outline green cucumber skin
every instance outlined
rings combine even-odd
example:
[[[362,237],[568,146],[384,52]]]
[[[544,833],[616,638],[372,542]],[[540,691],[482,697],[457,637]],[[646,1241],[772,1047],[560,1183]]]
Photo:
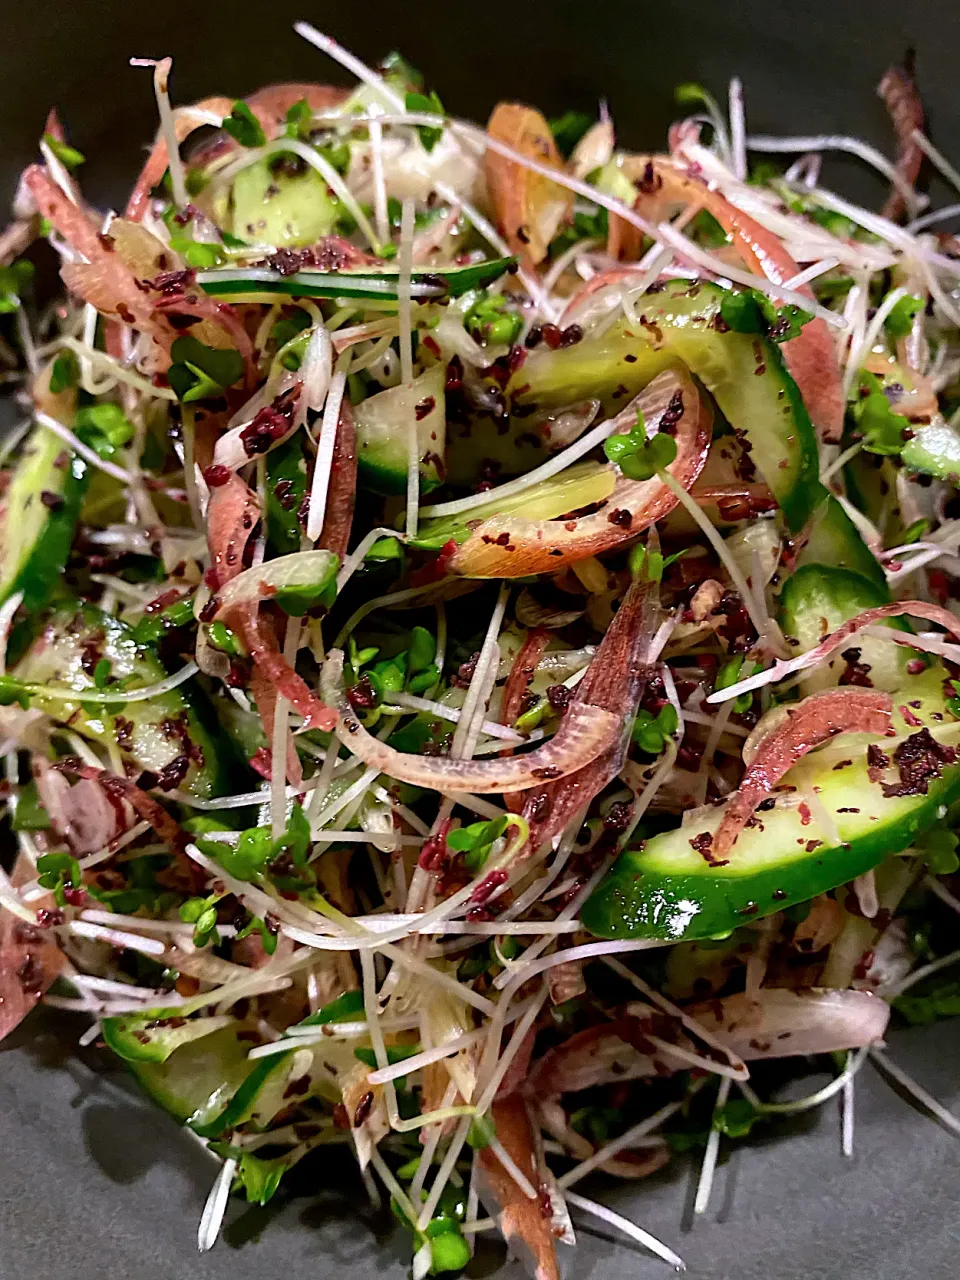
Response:
[[[254,1111],[261,1092],[271,1077],[287,1063],[294,1050],[288,1052],[276,1054],[257,1062],[241,1084],[226,1107],[218,1116],[206,1123],[191,1126],[200,1137],[216,1138],[248,1120]]]
[[[89,471],[85,461],[69,452],[67,446],[47,432],[38,433],[32,443],[37,450],[46,450],[51,460],[46,475],[27,476],[28,455],[24,455],[11,483],[6,502],[8,518],[15,516],[14,502],[19,480],[30,480],[29,491],[21,496],[23,501],[40,502],[42,492],[49,491],[62,499],[59,507],[49,509],[40,531],[31,548],[27,550],[15,572],[0,590],[0,603],[16,592],[23,592],[22,608],[29,615],[43,607],[56,592],[71,549],[77,523],[89,483]],[[62,467],[56,467],[54,459],[62,456],[66,461]],[[7,579],[6,565],[2,578]]]
[[[882,568],[864,542],[858,530],[839,502],[824,490],[826,501],[814,518],[810,535],[795,559],[797,567],[817,565],[851,571],[868,580],[877,591],[876,605],[886,603],[890,598],[886,577]]]
[[[180,753],[179,745],[172,740],[163,761],[154,753],[163,735],[160,724],[186,712],[189,736],[203,751],[203,765],[191,764],[183,788],[202,797],[218,795],[227,787],[229,769],[237,763],[234,754],[212,728],[200,701],[193,698],[186,684],[153,699],[112,706],[102,716],[95,704],[45,700],[40,692],[34,701],[56,720],[69,713],[72,728],[96,740],[117,742],[117,716],[134,723],[132,748],[126,753],[142,768],[157,772]],[[78,607],[72,603],[58,608],[48,620],[51,638],[44,635],[20,662],[16,675],[28,681],[36,680],[40,683],[68,683],[58,676],[61,661],[69,677],[77,674],[73,660],[84,636],[101,635],[104,655],[116,661],[121,657],[138,684],[149,684],[163,679],[167,673],[155,652],[134,642],[132,632],[124,623],[89,604]],[[91,677],[75,687],[86,692],[94,687]],[[69,635],[66,630],[73,623],[79,623],[79,630]],[[60,643],[62,657],[57,657],[56,646]]]
[[[706,282],[672,281],[660,291],[644,296],[640,327],[619,321],[599,338],[587,338],[572,347],[557,351],[535,350],[513,377],[507,394],[520,403],[546,407],[569,403],[594,394],[603,400],[606,412],[614,412],[677,359],[701,379],[733,426],[744,433],[751,448],[751,456],[776,497],[791,531],[797,532],[807,524],[827,494],[820,482],[817,440],[800,392],[785,367],[778,347],[764,338],[717,327],[724,289]]]
[[[370,450],[364,451],[364,445],[358,435],[358,480],[368,489],[382,496],[402,496],[406,494],[407,474],[405,462],[402,471],[390,461],[381,456],[374,455]],[[425,468],[421,463],[419,491],[421,495],[426,495],[440,487],[441,481],[434,467]]]
[[[783,868],[739,875],[723,875],[706,868],[704,874],[672,874],[649,865],[643,850],[623,853],[580,912],[581,923],[594,935],[605,938],[645,938],[683,941],[724,937],[739,926],[833,889],[874,868],[888,856],[909,847],[916,835],[936,822],[938,809],[960,798],[960,767],[954,765],[939,786],[931,786],[930,793],[897,824],[884,824],[844,847],[824,848]],[[733,846],[732,861],[737,858],[737,846]]]
[[[200,273],[197,283],[207,292],[215,296],[227,296],[262,293],[281,294],[295,297],[350,298],[386,300],[397,300],[397,289],[374,293],[357,286],[353,281],[375,278],[394,279],[394,273],[373,271],[311,273],[316,279],[306,280],[304,275],[262,281],[231,278],[228,270],[220,273],[212,271]],[[509,257],[461,267],[448,268],[438,272],[414,269],[411,282],[444,284],[440,297],[457,297],[464,293],[493,283],[515,268],[516,258]],[[222,273],[223,279],[216,279]]]
[[[128,1060],[124,1063],[150,1098],[181,1123],[195,1119],[195,1123],[201,1124],[208,1119],[210,1109],[216,1108],[214,1114],[220,1114],[229,1098],[249,1072],[247,1054],[249,1046],[238,1040],[233,1028],[225,1028],[206,1037],[179,1047],[164,1063]]]
[[[273,554],[278,556],[300,552],[302,531],[299,512],[307,491],[308,476],[302,445],[302,433],[296,432],[290,439],[266,455],[266,502],[268,543]],[[282,504],[277,495],[277,486],[289,484],[289,493]]]
[[[182,1018],[182,1012],[175,1007],[151,1010],[141,1015],[126,1015],[104,1018],[101,1023],[103,1039],[109,1048],[125,1061],[163,1063],[182,1046],[202,1039],[229,1025],[229,1018],[205,1017],[186,1022],[184,1027],[162,1027],[146,1029],[144,1023]]]

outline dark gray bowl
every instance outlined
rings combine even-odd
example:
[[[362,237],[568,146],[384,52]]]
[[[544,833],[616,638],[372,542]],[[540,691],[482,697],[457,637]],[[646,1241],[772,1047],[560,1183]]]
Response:
[[[0,199],[10,199],[20,167],[31,160],[47,109],[56,102],[77,146],[88,155],[84,188],[96,202],[121,201],[156,125],[149,76],[126,66],[128,56],[175,56],[173,92],[179,102],[218,92],[242,94],[273,80],[342,79],[338,71],[291,33],[294,18],[312,19],[369,60],[399,45],[453,110],[483,119],[498,97],[526,97],[554,113],[607,98],[627,144],[657,146],[672,115],[672,87],[696,79],[722,94],[730,74],[745,78],[749,126],[757,130],[856,133],[888,147],[890,131],[872,89],[885,66],[914,44],[933,133],[949,153],[960,136],[956,80],[960,11],[956,3],[841,0],[793,5],[662,0],[658,4],[527,0],[526,5],[363,5],[335,11],[303,3],[209,0],[197,6],[133,5],[115,0],[62,0],[5,8],[0,58],[3,150],[0,154]],[[94,1052],[74,1050],[83,1025],[71,1016],[39,1011],[0,1050],[0,1280],[173,1280],[291,1279],[347,1271],[356,1280],[404,1276],[409,1245],[366,1207],[356,1170],[344,1158],[324,1157],[265,1209],[234,1203],[215,1251],[196,1255],[196,1223],[217,1167],[192,1138],[140,1097],[128,1079]],[[867,1066],[856,1085],[856,1157],[842,1159],[834,1103],[743,1145],[720,1168],[710,1213],[690,1227],[695,1168],[682,1162],[637,1187],[601,1180],[590,1189],[678,1249],[696,1280],[943,1280],[958,1275],[960,1152],[957,1140],[898,1096]],[[893,1058],[949,1106],[960,1097],[960,1023],[891,1036]],[[598,1235],[585,1222],[566,1274],[615,1280],[669,1275],[661,1262]],[[502,1262],[502,1252],[484,1240],[472,1272],[489,1276]],[[838,165],[839,180],[866,198],[873,182],[849,165]]]

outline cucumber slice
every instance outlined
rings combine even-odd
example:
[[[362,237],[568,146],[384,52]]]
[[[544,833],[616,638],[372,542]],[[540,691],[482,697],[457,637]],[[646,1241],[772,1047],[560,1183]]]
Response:
[[[330,196],[325,182],[314,169],[309,168],[301,174],[293,175],[272,171],[269,160],[262,160],[240,171],[233,182],[233,235],[244,240],[270,244],[282,248],[311,245],[333,231],[339,212],[337,204]]]
[[[219,1113],[192,1127],[202,1137],[217,1138],[244,1124],[264,1130],[286,1107],[310,1097],[321,1097],[333,1104],[340,1102],[341,1094],[338,1078],[354,1068],[353,1042],[331,1040],[323,1045],[297,1048],[295,1042],[289,1051],[260,1058],[248,1072],[226,1106]]]
[[[221,1112],[249,1072],[248,1045],[238,1039],[234,1029],[227,1027],[180,1047],[163,1062],[137,1060],[126,1063],[148,1094],[165,1110],[179,1121],[202,1125]]]
[[[816,564],[851,570],[868,581],[876,588],[877,598],[873,603],[880,604],[889,602],[889,592],[884,571],[866,545],[856,527],[839,502],[829,494],[815,517],[809,537],[796,558],[797,566]]]
[[[19,591],[23,592],[23,608],[31,614],[45,605],[56,591],[70,551],[77,521],[89,480],[86,462],[72,454],[59,437],[44,428],[34,428],[25,445],[5,496],[0,561],[0,602]]]
[[[889,592],[848,569],[820,564],[809,564],[801,567],[786,580],[780,598],[781,626],[798,653],[807,652],[844,622],[866,609],[889,602]],[[859,652],[858,666],[875,687],[891,692],[902,688],[907,678],[907,665],[916,654],[902,646],[890,644],[864,633],[852,638],[850,648]],[[848,664],[843,654],[847,649],[800,677],[804,694],[836,685]],[[909,625],[899,618],[885,620],[885,625],[909,632]]]
[[[492,516],[522,512],[524,517],[533,520],[555,519],[566,513],[604,501],[613,493],[618,475],[613,467],[595,462],[581,462],[570,466],[557,476],[539,483],[517,494],[469,509],[460,515],[441,517],[424,523],[418,538],[410,544],[421,549],[439,549],[452,539],[459,543],[466,541],[480,522]]]
[[[229,761],[222,745],[204,727],[190,700],[186,684],[151,699],[123,704],[81,703],[45,696],[42,687],[32,698],[33,704],[57,721],[94,740],[116,744],[124,757],[140,768],[161,776],[181,756],[191,757],[180,787],[203,799],[220,792],[225,784]],[[108,660],[112,680],[128,679],[130,688],[148,686],[164,679],[167,673],[154,650],[137,644],[128,625],[90,605],[70,604],[57,609],[46,621],[41,635],[17,666],[16,675],[27,682],[87,692],[96,688],[93,672],[98,662]]]
[[[717,830],[723,810],[715,808],[678,829],[647,840],[645,848],[624,852],[581,911],[581,922],[600,937],[647,937],[668,940],[724,937],[741,924],[811,898],[865,873],[891,854],[908,847],[960,793],[960,763],[944,763],[924,794],[890,797],[869,777],[865,735],[847,736],[801,760],[783,780],[774,810],[756,813],[756,824],[742,831],[724,867],[710,867],[691,842]],[[894,702],[909,703],[909,724],[897,708],[892,719],[899,739],[918,736],[922,725],[944,746],[960,746],[960,723],[949,713],[943,693],[943,668],[934,668],[906,680]],[[841,844],[831,845],[828,833],[798,800],[815,790],[839,831]],[[891,739],[880,739],[881,750],[889,754],[897,744]]]
[[[359,478],[370,490],[385,496],[406,494],[408,463],[407,430],[411,419],[416,422],[421,494],[427,493],[442,484],[446,434],[445,403],[445,366],[438,364],[425,371],[408,386],[400,385],[384,390],[354,406]]]
[[[235,1020],[228,1015],[203,1017],[190,1019],[184,1017],[182,1009],[172,1008],[147,1010],[146,1013],[103,1018],[101,1024],[103,1038],[107,1045],[124,1060],[163,1063],[176,1051],[185,1045],[210,1035],[232,1024]]]
[[[621,318],[601,335],[555,351],[543,348],[533,351],[507,387],[514,407],[541,409],[574,403],[592,395],[601,399],[607,412],[615,411],[673,362],[680,360],[704,383],[735,430],[743,433],[753,461],[776,498],[792,531],[799,531],[813,515],[825,492],[819,481],[817,440],[796,385],[786,370],[777,346],[761,337],[728,330],[719,313],[725,290],[709,282],[671,281],[661,291],[648,293],[636,305],[642,312],[638,326]]]

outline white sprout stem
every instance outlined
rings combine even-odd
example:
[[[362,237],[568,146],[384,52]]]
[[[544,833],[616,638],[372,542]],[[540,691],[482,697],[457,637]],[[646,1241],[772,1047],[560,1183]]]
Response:
[[[436,1176],[430,1192],[422,1208],[417,1224],[419,1230],[424,1230],[432,1217],[444,1188],[449,1180],[461,1151],[466,1141],[473,1117],[469,1115],[461,1119],[448,1147],[446,1154]]]
[[[388,217],[386,184],[384,174],[383,149],[383,129],[379,120],[373,119],[368,126],[369,134],[374,196],[374,212],[376,229],[379,243],[383,247],[390,242],[390,229]]]
[[[933,144],[922,131],[915,129],[911,134],[911,140],[921,149],[931,162],[956,190],[960,191],[960,173]]]
[[[106,927],[74,920],[66,926],[66,930],[74,935],[108,943],[116,948],[134,950],[146,955],[162,956],[166,949],[165,944],[158,940],[148,938]]]
[[[748,1083],[740,1081],[738,1087],[755,1109],[765,1114],[789,1115],[802,1113],[815,1108],[841,1092],[860,1070],[867,1057],[869,1045],[856,1051],[849,1052],[845,1069],[825,1086],[804,1098],[780,1103],[763,1102]]]
[[[960,962],[960,950],[955,950],[931,962],[920,967],[898,982],[880,988],[877,994],[888,1001],[894,1000],[915,985],[935,973]]]
[[[795,290],[833,269],[839,265],[839,259],[831,256],[812,264],[784,282],[786,287]]]
[[[445,183],[439,181],[434,184],[437,194],[450,203],[458,203],[464,216],[501,256],[511,256],[511,248],[493,226],[474,205]],[[517,277],[537,306],[538,310],[552,322],[557,319],[557,312],[549,298],[545,288],[536,277],[522,267],[517,269]]]
[[[936,895],[943,902],[960,915],[960,900],[945,887],[939,880],[932,876],[928,875],[924,877],[923,885]]]
[[[275,702],[273,732],[271,746],[271,770],[270,791],[271,825],[273,839],[277,840],[283,835],[286,824],[286,785],[288,732],[290,701],[279,693]],[[302,633],[302,624],[299,619],[291,617],[288,621],[283,648],[283,657],[290,667],[294,667]]]
[[[177,672],[151,685],[121,692],[113,692],[107,689],[101,690],[74,690],[45,684],[39,688],[43,697],[70,702],[90,702],[109,705],[148,700],[161,696],[182,685],[194,676],[199,670],[196,662],[190,661]]]
[[[420,711],[425,711],[441,719],[456,723],[462,719],[462,710],[416,695],[401,692],[388,694],[388,701],[392,704]],[[481,726],[482,732],[487,735],[511,743],[517,743],[529,741],[522,735],[508,726],[484,719]]]
[[[169,171],[174,202],[178,208],[183,209],[189,201],[183,164],[180,156],[173,114],[169,97],[169,77],[172,66],[172,59],[168,57],[156,61],[147,59],[130,59],[130,65],[153,68],[153,82],[160,123],[160,131],[167,146]]]
[[[709,1205],[720,1144],[721,1132],[718,1126],[719,1114],[727,1102],[732,1082],[727,1078],[723,1078],[720,1082],[714,1111],[712,1124],[705,1151],[694,1202],[693,1211],[695,1215],[701,1215],[705,1213]]]
[[[892,1061],[881,1049],[874,1047],[869,1050],[870,1059],[881,1073],[891,1078],[908,1092],[922,1107],[928,1111],[955,1135],[960,1136],[960,1120],[916,1081]]]
[[[224,1162],[205,1204],[198,1230],[198,1250],[202,1252],[209,1251],[215,1243],[224,1218],[233,1179],[238,1163],[235,1158],[228,1158]]]
[[[863,441],[858,441],[839,454],[833,461],[821,471],[820,480],[823,485],[828,485],[834,475],[838,474],[863,448]]]
[[[729,91],[729,104],[731,155],[733,171],[738,181],[745,182],[747,175],[747,153],[743,86],[739,77],[735,77],[730,80]]]
[[[326,401],[318,443],[318,449],[312,482],[307,527],[307,538],[314,542],[319,538],[323,528],[334,451],[340,416],[346,385],[346,375],[342,370],[333,374]]]
[[[347,582],[360,567],[368,553],[378,540],[385,537],[399,537],[397,530],[386,527],[377,527],[368,533],[344,562],[338,574],[336,586],[338,594],[342,591]]]
[[[855,1086],[852,1078],[845,1081],[841,1095],[841,1152],[844,1157],[849,1159],[853,1157],[854,1153],[853,1137],[854,1133],[854,1121],[855,1117],[854,1106]]]
[[[754,135],[747,138],[748,150],[766,153],[791,153],[836,150],[855,155],[878,170],[900,193],[911,208],[916,208],[917,196],[912,185],[904,179],[892,162],[875,148],[857,138],[841,135],[805,136],[779,138],[766,135]]]
[[[687,1031],[712,1048],[722,1053],[736,1070],[738,1079],[747,1079],[749,1073],[743,1061],[721,1040],[709,1032],[700,1022],[660,993],[613,956],[607,956],[604,963],[633,985],[653,1003],[672,1016],[678,1019]]]
[[[367,1076],[368,1083],[375,1085],[410,1074],[424,1067],[447,1058],[472,1045],[486,1034],[484,1027],[471,1032],[465,1033],[434,1048],[430,1049],[399,1062],[371,1072]]]
[[[619,1230],[625,1235],[643,1245],[653,1253],[674,1267],[677,1272],[686,1271],[686,1266],[681,1257],[656,1237],[618,1213],[594,1201],[575,1193],[569,1192],[564,1196],[569,1204]],[[480,1229],[483,1223],[477,1223],[475,1228]]]
[[[413,380],[411,279],[413,247],[414,205],[412,198],[406,197],[402,203],[398,264],[399,270],[397,286],[401,380],[406,387],[412,387]],[[405,528],[408,539],[416,536],[419,518],[419,437],[416,416],[411,403],[407,408],[407,420],[403,425],[405,430],[407,459]]]
[[[349,70],[359,80],[372,88],[383,97],[390,106],[401,112],[405,109],[405,100],[380,77],[361,61],[332,38],[321,32],[309,23],[301,21],[294,24],[294,29],[297,34]]]
[[[131,473],[109,461],[101,458],[94,450],[82,442],[68,427],[41,410],[37,409],[34,414],[36,421],[54,433],[79,455],[92,465],[126,485],[132,484],[134,479]]]
[[[658,237],[665,241],[686,258],[695,264],[739,284],[760,289],[767,294],[812,313],[839,330],[847,327],[842,316],[814,302],[808,297],[789,288],[784,284],[760,278],[749,272],[720,261],[673,227],[670,223],[661,222],[656,229]]]
[[[509,584],[505,582],[501,587],[481,648],[479,657],[465,697],[451,745],[450,753],[453,758],[463,758],[472,754],[486,708],[482,703],[483,687],[488,673],[499,651],[497,641],[509,596]],[[474,718],[480,717],[476,733],[474,733]]]
[[[489,1146],[496,1158],[526,1198],[533,1200],[537,1199],[537,1191],[494,1133],[490,1139]]]
[[[910,232],[917,233],[939,222],[960,216],[960,203],[955,203],[925,214],[909,223],[906,229]]]
[[[907,289],[901,286],[889,292],[870,322],[860,343],[855,347],[851,347],[847,365],[844,375],[844,399],[848,398],[854,380],[864,359],[868,356],[876,342],[890,313],[900,300],[908,295]]]

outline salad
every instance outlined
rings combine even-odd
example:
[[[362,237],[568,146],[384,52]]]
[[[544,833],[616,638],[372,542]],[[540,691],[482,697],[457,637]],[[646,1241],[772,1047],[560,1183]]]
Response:
[[[879,85],[894,124],[895,157],[852,138],[750,136],[738,80],[726,109],[690,84],[663,154],[624,153],[607,110],[549,121],[533,106],[500,102],[484,128],[454,117],[398,54],[373,70],[306,23],[297,31],[354,77],[355,89],[296,83],[173,107],[169,59],[149,64],[161,126],[123,212],[93,211],[81,194],[83,160],[52,111],[0,243],[4,374],[24,417],[4,443],[0,564],[0,726],[3,800],[15,855],[0,878],[0,1036],[41,1001],[92,1019],[80,1040],[109,1048],[217,1162],[197,1244],[212,1248],[232,1195],[265,1204],[309,1152],[339,1144],[353,1152],[372,1200],[388,1203],[409,1234],[414,1279],[464,1268],[480,1232],[498,1230],[539,1280],[553,1280],[577,1219],[594,1219],[681,1269],[674,1249],[579,1189],[587,1174],[639,1180],[691,1149],[702,1162],[694,1211],[706,1211],[721,1145],[838,1098],[844,1155],[853,1154],[855,1077],[868,1060],[956,1131],[960,1124],[883,1050],[890,1015],[917,1023],[955,1012],[960,713],[960,243],[917,185],[926,167],[960,190],[960,176],[928,139],[911,68],[892,68]],[[890,186],[882,212],[857,206],[820,183],[823,155],[853,152]],[[57,255],[64,293],[45,305],[30,281],[42,255]],[[830,1082],[781,1097],[782,1058]]]

